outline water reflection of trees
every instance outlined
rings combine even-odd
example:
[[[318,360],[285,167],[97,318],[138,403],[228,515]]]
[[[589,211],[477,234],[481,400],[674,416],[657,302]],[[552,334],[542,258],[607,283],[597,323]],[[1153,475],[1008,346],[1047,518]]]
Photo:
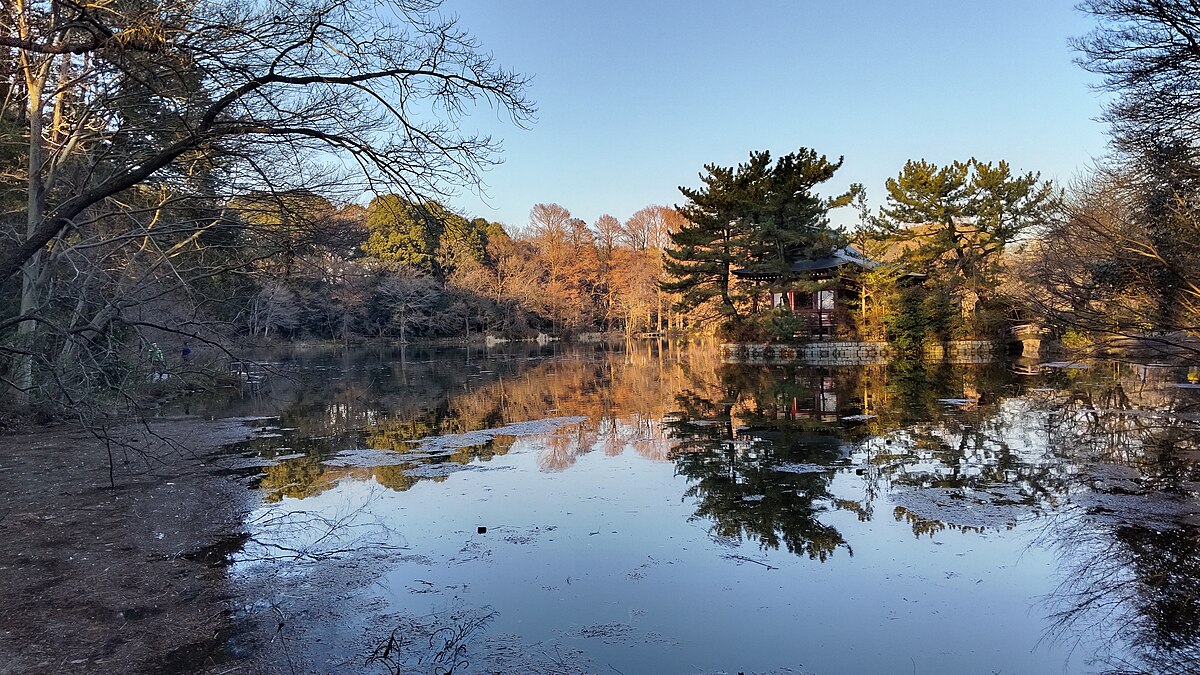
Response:
[[[382,467],[333,467],[320,463],[333,452],[355,446],[408,452],[417,438],[489,428],[550,416],[581,416],[585,421],[530,444],[543,471],[565,471],[587,453],[634,453],[655,461],[673,461],[695,503],[694,518],[711,524],[712,536],[724,542],[746,541],[822,561],[851,544],[826,520],[836,510],[871,520],[880,501],[906,494],[940,494],[969,506],[957,513],[905,503],[888,510],[918,536],[1009,526],[1018,519],[1053,512],[1070,514],[1047,531],[1062,547],[1066,583],[1052,601],[1063,632],[1104,621],[1121,621],[1110,632],[1116,672],[1186,673],[1200,655],[1200,524],[1177,514],[1196,512],[1199,392],[1170,387],[1180,374],[1125,365],[1060,371],[1019,382],[997,366],[908,363],[844,368],[720,364],[713,353],[641,342],[624,351],[603,349],[465,358],[456,366],[444,358],[416,358],[400,364],[387,355],[328,362],[269,392],[287,402],[277,425],[297,431],[253,442],[263,455],[302,454],[267,470],[261,483],[277,497],[314,495],[348,476],[404,491],[422,480],[445,480],[409,474],[415,463]],[[426,461],[469,463],[509,453],[516,439],[503,436]],[[858,472],[855,500],[835,493],[834,478]],[[991,521],[957,517],[982,512],[995,514]]]
[[[385,358],[340,364],[342,374],[321,387],[300,392],[279,423],[296,429],[289,450],[304,455],[268,469],[262,483],[273,497],[314,495],[346,477],[370,479],[400,491],[426,479],[409,473],[418,463],[376,468],[334,467],[320,463],[332,452],[360,443],[366,447],[407,452],[415,439],[487,428],[549,416],[581,416],[585,421],[537,441],[538,463],[543,470],[558,471],[572,466],[583,455],[597,450],[612,456],[631,450],[656,462],[674,458],[679,472],[693,481],[689,494],[697,500],[697,517],[714,521],[713,534],[823,559],[846,542],[818,518],[830,509],[853,511],[860,519],[870,519],[882,485],[978,486],[1001,482],[1028,469],[1025,460],[997,443],[979,404],[950,416],[940,398],[969,397],[977,403],[994,390],[995,368],[899,364],[850,368],[743,366],[717,363],[713,353],[642,343],[625,350],[578,351],[535,360],[497,358],[453,367],[445,360],[399,364]],[[836,465],[853,452],[871,454],[865,500],[840,499],[829,492]],[[515,439],[499,437],[483,444],[459,449],[447,456],[422,460],[465,464],[507,453]],[[929,532],[944,525],[908,513],[915,531]],[[777,470],[785,464],[830,467],[799,473]],[[930,462],[940,467],[929,477]]]
[[[278,382],[271,394],[288,400],[278,426],[298,429],[285,439],[261,439],[262,454],[303,454],[268,470],[262,483],[276,495],[307,496],[350,476],[403,490],[426,478],[407,474],[414,465],[349,468],[320,464],[329,453],[352,446],[409,451],[413,439],[553,416],[580,415],[587,421],[534,443],[543,470],[566,470],[587,453],[636,453],[656,461],[673,460],[695,504],[694,514],[721,541],[745,541],[822,561],[850,545],[827,516],[837,510],[871,520],[881,499],[904,493],[944,493],[969,502],[975,512],[995,507],[1002,517],[985,525],[934,509],[891,507],[888,512],[924,537],[952,528],[968,531],[1006,526],[1018,518],[1057,511],[1069,514],[1046,532],[1062,548],[1065,585],[1051,598],[1062,635],[1079,634],[1089,625],[1107,626],[1109,660],[1115,672],[1191,673],[1200,655],[1200,538],[1193,513],[1199,485],[1196,392],[1166,386],[1179,375],[1124,365],[1058,372],[1016,383],[1001,367],[908,363],[850,368],[720,365],[710,353],[640,343],[630,349],[515,355],[498,354],[453,366],[445,358],[397,362],[386,356],[328,362],[323,370],[302,371],[296,384]],[[465,463],[509,453],[515,439],[500,437],[435,460]],[[835,493],[835,477],[861,470],[855,500]]]
[[[713,380],[681,392],[677,397],[678,412],[669,425],[677,441],[677,471],[693,481],[688,494],[698,499],[696,516],[713,521],[713,532],[720,537],[755,541],[765,548],[785,547],[791,552],[822,560],[847,543],[838,531],[820,520],[828,510],[851,511],[861,520],[871,519],[881,486],[917,477],[930,449],[945,466],[961,466],[972,447],[982,446],[987,430],[980,425],[950,423],[959,432],[974,428],[977,434],[962,433],[954,446],[946,442],[940,420],[947,415],[942,399],[970,395],[975,410],[987,377],[995,377],[995,368],[899,363],[890,365],[833,368],[723,364]],[[863,474],[864,499],[841,499],[830,491],[836,472],[849,470],[852,464],[874,464]],[[1006,467],[1020,464],[1014,460],[996,469],[999,478],[968,471],[937,475],[937,485],[961,485],[973,474],[981,481],[1003,479]],[[923,518],[913,528],[927,532],[946,525]],[[918,422],[926,426],[913,431]]]
[[[501,435],[481,444],[455,449],[452,453],[385,467],[337,467],[321,463],[339,450],[360,447],[409,453],[418,439],[499,427],[509,423],[563,416],[580,416],[586,420],[538,441],[538,464],[543,470],[558,471],[572,466],[582,455],[598,450],[612,456],[630,450],[654,461],[668,461],[674,443],[662,421],[670,411],[676,394],[699,374],[714,372],[716,355],[702,350],[681,352],[674,346],[640,342],[624,349],[599,349],[536,353],[500,352],[455,362],[445,358],[396,360],[394,354],[380,353],[306,363],[291,379],[261,393],[280,409],[278,426],[286,430],[283,443],[273,434],[241,444],[240,449],[267,457],[301,454],[266,469],[260,483],[270,499],[316,495],[345,478],[372,479],[391,489],[406,490],[421,480],[441,480],[445,477],[412,476],[409,472],[423,463],[446,462],[465,464],[507,454],[516,439]],[[255,410],[269,409],[264,401]]]
[[[1194,523],[1161,521],[1132,523],[1113,511],[1111,502],[1102,510],[1089,510],[1073,514],[1056,534],[1064,565],[1063,583],[1048,600],[1055,623],[1055,637],[1070,640],[1079,632],[1096,632],[1096,644],[1089,646],[1109,673],[1178,675],[1194,673],[1200,660],[1200,529]]]
[[[1071,469],[1057,456],[1047,440],[1041,421],[1045,415],[1025,399],[1013,398],[986,405],[942,405],[941,416],[867,439],[856,448],[856,459],[868,465],[881,484],[875,488],[902,495],[923,495],[928,508],[915,510],[903,499],[894,511],[896,519],[908,522],[917,536],[932,534],[948,528],[963,530],[1012,527],[1020,520],[1056,508],[1071,488]],[[963,509],[937,508],[937,503],[959,502]]]
[[[1169,675],[1197,672],[1200,655],[1200,509],[1196,499],[1200,478],[1200,426],[1196,424],[1197,392],[1173,386],[1182,379],[1168,369],[1112,363],[1091,372],[1059,376],[1054,390],[1043,395],[1049,414],[1046,425],[1048,440],[1065,457],[1084,466],[1077,477],[1080,491],[1049,535],[1061,553],[1063,583],[1048,600],[1056,618],[1056,635],[1067,639],[1088,629],[1097,634],[1096,659],[1112,673],[1158,673]]]
[[[849,547],[837,529],[819,521],[819,514],[838,506],[828,490],[834,469],[826,468],[845,457],[843,444],[826,418],[836,419],[836,394],[832,380],[819,373],[811,375],[791,369],[724,365],[715,370],[715,377],[700,379],[676,396],[678,410],[666,424],[676,441],[676,471],[690,480],[687,495],[696,499],[695,517],[711,521],[713,536],[726,541],[751,540],[768,549],[786,548],[791,553],[825,561],[838,547]]]
[[[793,444],[764,444],[747,438],[730,439],[711,432],[724,430],[719,426],[711,426],[703,437],[691,437],[693,451],[680,454],[676,460],[677,472],[691,480],[687,495],[697,500],[695,517],[713,521],[712,533],[721,539],[757,541],[763,548],[778,549],[782,544],[791,553],[825,561],[839,546],[849,547],[837,529],[821,522],[817,516],[836,505],[829,491],[832,469],[797,473],[779,470],[784,465],[836,461],[841,457],[836,442],[831,443],[814,435],[804,439],[792,434]]]
[[[1125,365],[1061,372],[1017,383],[990,367],[905,366],[841,371],[776,367],[725,366],[708,386],[682,391],[671,429],[677,440],[677,470],[694,481],[689,493],[698,499],[696,517],[712,521],[714,535],[747,539],[823,560],[845,542],[839,533],[819,522],[824,512],[845,508],[868,520],[880,494],[940,493],[971,501],[967,512],[993,509],[1002,519],[988,524],[898,506],[893,513],[921,536],[951,528],[974,532],[1038,514],[1059,514],[1044,530],[1062,551],[1063,586],[1050,598],[1059,637],[1074,639],[1097,632],[1107,643],[1085,645],[1111,673],[1195,673],[1200,659],[1200,524],[1196,496],[1200,483],[1200,392],[1174,387],[1180,374]],[[863,500],[855,502],[829,494],[833,470],[791,475],[772,469],[787,464],[837,466],[849,446],[852,464],[862,469]],[[846,416],[875,415],[857,425],[847,424]]]

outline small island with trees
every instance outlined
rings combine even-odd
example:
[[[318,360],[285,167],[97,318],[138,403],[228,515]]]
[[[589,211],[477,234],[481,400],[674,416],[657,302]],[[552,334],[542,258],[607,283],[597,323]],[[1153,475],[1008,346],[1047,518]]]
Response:
[[[1054,217],[1061,204],[1059,191],[1035,174],[1014,175],[1006,162],[985,163],[975,159],[940,167],[924,161],[910,161],[887,185],[887,204],[873,215],[860,185],[841,195],[823,198],[814,191],[842,165],[806,148],[771,163],[768,152],[753,152],[748,162],[733,169],[708,165],[702,191],[680,188],[690,201],[681,210],[688,224],[671,235],[664,288],[679,294],[679,305],[701,316],[715,316],[720,334],[733,342],[767,343],[815,340],[884,341],[900,352],[919,354],[922,346],[957,340],[998,340],[1020,312],[1015,296],[1002,291],[1006,249]],[[860,208],[861,226],[852,232],[829,227],[828,210],[853,204]]]
[[[1159,13],[1093,3],[1088,9],[1111,23],[1076,42],[1084,66],[1102,75],[1117,98],[1110,110],[1115,151],[1090,174],[1063,188],[1001,158],[969,158],[942,165],[914,157],[887,180],[882,203],[872,206],[861,184],[835,195],[822,192],[843,164],[806,147],[778,157],[757,149],[736,166],[705,165],[696,185],[681,187],[679,205],[650,205],[622,220],[605,213],[590,224],[553,201],[532,205],[527,223],[497,223],[447,208],[452,185],[473,184],[496,157],[496,142],[418,112],[423,104],[459,113],[485,99],[523,126],[535,117],[524,77],[500,67],[452,20],[437,19],[434,7],[397,0],[397,16],[427,16],[388,39],[358,40],[367,3],[337,1],[316,14],[281,15],[251,5],[202,23],[170,12],[67,16],[50,4],[19,2],[7,8],[0,52],[0,169],[5,180],[0,282],[0,352],[8,401],[49,411],[134,412],[164,388],[147,356],[152,344],[174,358],[187,344],[193,359],[169,359],[183,377],[165,381],[195,386],[248,345],[276,341],[474,341],[609,335],[713,335],[733,345],[839,341],[880,343],[909,356],[952,341],[1007,341],[1017,332],[1087,354],[1133,345],[1194,354],[1198,305],[1195,139],[1189,135],[1200,96],[1179,83],[1191,58],[1153,30],[1122,32],[1123,20],[1174,24]],[[846,228],[829,225],[831,209],[856,209],[858,221]]]
[[[1163,385],[1172,395],[1200,387],[1200,72],[1200,3],[1177,0],[1080,0],[1095,28],[1069,43],[1102,94],[1110,149],[1081,176],[1048,178],[1016,156],[957,147],[949,158],[905,147],[881,195],[845,181],[844,156],[791,130],[783,153],[766,138],[739,138],[736,153],[703,146],[694,174],[661,176],[663,194],[639,209],[575,212],[546,193],[515,223],[460,207],[463,192],[487,196],[483,178],[505,155],[482,116],[514,129],[537,128],[532,78],[502,64],[436,0],[4,0],[0,13],[0,432],[11,436],[3,474],[4,587],[22,603],[4,622],[0,660],[48,672],[184,672],[225,647],[234,630],[224,566],[251,539],[247,490],[256,469],[273,468],[277,502],[298,486],[333,483],[331,441],[310,452],[280,445],[236,467],[205,465],[220,451],[295,430],[258,409],[260,374],[298,383],[270,355],[325,350],[344,360],[319,372],[341,400],[312,403],[324,434],[364,453],[390,454],[388,466],[340,466],[335,480],[368,474],[383,488],[433,486],[473,462],[503,456],[518,438],[567,446],[557,431],[589,422],[587,406],[607,415],[572,452],[587,454],[607,432],[613,454],[637,447],[656,469],[684,457],[673,477],[704,480],[700,513],[724,514],[729,532],[776,536],[765,510],[799,517],[785,546],[820,562],[849,543],[819,520],[828,507],[867,522],[867,511],[833,493],[834,481],[862,479],[864,491],[876,491],[891,432],[939,418],[948,405],[980,415],[983,384],[966,400],[934,387],[939,368],[960,361],[1026,356],[1024,373],[1004,360],[1004,376],[1062,374],[1079,361],[1114,357],[1111,367],[1174,368],[1190,379]],[[886,378],[926,393],[920,416],[903,409],[885,430],[864,403],[852,412],[833,375],[795,369],[871,363],[872,401],[892,396]],[[1196,471],[1176,448],[1195,454],[1195,411],[1170,415],[1191,425],[1160,444],[1176,473],[1138,494],[1196,499]],[[621,368],[653,368],[693,347],[705,356],[627,381],[631,421],[618,439],[617,397],[605,398]],[[385,403],[430,412],[418,422],[357,406],[386,378],[402,380]],[[755,492],[729,468],[762,459],[773,437],[787,440],[785,469],[754,467]],[[410,386],[410,355],[462,357],[473,371],[457,379],[428,366]],[[67,663],[50,637],[86,625],[87,658]],[[440,434],[459,436],[435,454],[437,467],[404,467],[414,446]],[[1197,578],[1194,513],[1177,552],[1192,590]],[[234,398],[238,414],[216,421],[190,404]],[[515,355],[490,371],[471,360],[510,341]],[[331,373],[366,372],[349,354],[371,352],[377,371],[350,384]],[[557,371],[555,348],[571,343],[590,357]],[[557,384],[551,392],[523,375],[541,357]],[[1195,593],[1183,605],[1197,654]],[[561,471],[577,458],[564,450],[540,470]],[[749,381],[763,405],[733,394]],[[917,539],[937,527],[912,515]],[[748,361],[761,370],[743,378],[731,369]],[[482,523],[447,527],[486,535]],[[147,634],[112,637],[134,623]],[[1104,400],[1128,402],[1116,385]],[[753,437],[751,424],[780,426]],[[158,630],[162,613],[179,631]],[[926,429],[920,443],[943,443]]]

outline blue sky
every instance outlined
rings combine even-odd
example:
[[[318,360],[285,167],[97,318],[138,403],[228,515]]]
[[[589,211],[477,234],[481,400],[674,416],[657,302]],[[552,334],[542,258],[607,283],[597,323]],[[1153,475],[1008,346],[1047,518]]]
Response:
[[[884,202],[884,182],[911,158],[943,163],[958,159],[1008,160],[1016,169],[1040,171],[1044,177],[1067,183],[1106,151],[1105,127],[1097,121],[1103,98],[1087,86],[1096,79],[1076,66],[1067,40],[1091,29],[1091,19],[1075,11],[1070,0],[883,0],[710,2],[706,0],[579,1],[575,0],[445,0],[443,12],[456,16],[504,66],[534,76],[529,92],[539,107],[538,121],[525,131],[483,113],[465,121],[465,126],[492,133],[504,143],[503,164],[486,173],[486,197],[465,193],[451,203],[462,211],[510,225],[525,225],[534,202],[557,202],[590,223],[605,212],[623,220],[646,204],[682,204],[677,185],[698,186],[703,164],[735,165],[758,148],[781,154],[806,146],[846,162],[824,193],[844,190],[852,181],[865,184],[873,208]],[[835,222],[853,221],[848,208]]]

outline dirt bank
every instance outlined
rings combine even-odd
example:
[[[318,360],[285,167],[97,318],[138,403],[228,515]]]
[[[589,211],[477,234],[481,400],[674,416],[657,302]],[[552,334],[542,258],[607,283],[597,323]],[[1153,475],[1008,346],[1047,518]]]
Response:
[[[243,483],[211,464],[216,448],[246,437],[252,429],[243,421],[178,419],[120,428],[111,434],[118,442],[108,444],[82,429],[62,427],[6,436],[0,440],[0,630],[0,673],[189,673],[219,668],[231,658],[224,645],[231,629],[230,596],[222,563],[228,550],[240,545],[241,524],[253,497]],[[116,461],[110,486],[109,450]]]

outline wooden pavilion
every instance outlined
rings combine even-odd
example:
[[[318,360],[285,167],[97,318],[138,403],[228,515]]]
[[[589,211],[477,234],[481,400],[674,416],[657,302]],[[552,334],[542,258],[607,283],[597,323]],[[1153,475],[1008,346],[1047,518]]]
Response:
[[[868,258],[852,246],[846,246],[832,251],[830,255],[822,257],[798,257],[791,260],[785,273],[774,270],[759,270],[749,267],[733,270],[733,274],[740,279],[771,284],[774,288],[771,295],[772,307],[784,309],[792,315],[804,319],[805,328],[797,332],[797,336],[820,338],[832,337],[838,331],[838,317],[847,313],[837,311],[853,301],[857,301],[859,291],[855,271],[876,268],[881,263]]]

